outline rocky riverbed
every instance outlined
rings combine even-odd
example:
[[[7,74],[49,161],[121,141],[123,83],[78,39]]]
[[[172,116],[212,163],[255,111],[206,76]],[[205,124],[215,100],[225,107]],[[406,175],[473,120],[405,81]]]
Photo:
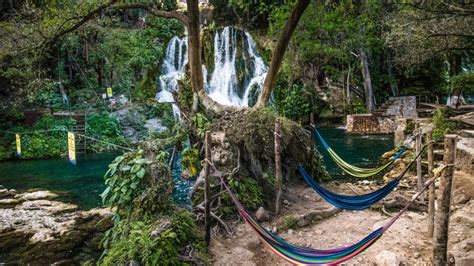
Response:
[[[107,209],[94,209],[87,211],[80,210],[77,205],[62,202],[55,200],[59,195],[48,191],[37,191],[18,193],[14,190],[4,188],[0,186],[0,263],[24,264],[31,263],[39,265],[56,264],[80,264],[97,260],[101,253],[99,245],[105,231],[112,226],[112,213]]]

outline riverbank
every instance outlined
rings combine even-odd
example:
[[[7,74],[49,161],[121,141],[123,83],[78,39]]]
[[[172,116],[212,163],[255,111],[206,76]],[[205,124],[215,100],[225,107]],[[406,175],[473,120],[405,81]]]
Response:
[[[101,253],[99,245],[105,231],[112,226],[112,214],[109,209],[99,208],[86,211],[80,210],[77,205],[57,201],[59,195],[48,191],[41,191],[18,193],[14,190],[9,190],[0,186],[0,263],[24,264],[34,262],[40,265],[56,263],[66,265],[97,261]]]

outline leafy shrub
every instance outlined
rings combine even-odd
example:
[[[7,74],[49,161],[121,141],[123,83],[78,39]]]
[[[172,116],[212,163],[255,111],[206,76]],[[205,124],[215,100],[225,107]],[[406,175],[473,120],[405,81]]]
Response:
[[[289,118],[294,120],[298,120],[299,118],[307,116],[311,110],[309,101],[307,99],[307,94],[303,86],[298,85],[294,84],[289,91],[287,88],[287,94],[283,96],[277,104],[277,109],[279,113]]]
[[[198,236],[196,226],[190,213],[186,211],[178,211],[173,214],[170,221],[166,218],[154,222],[150,219],[146,219],[142,221],[121,222],[112,229],[122,233],[115,239],[111,239],[110,245],[99,262],[103,265],[124,265],[131,261],[137,261],[144,265],[180,265],[185,264],[178,259],[178,255],[188,244],[199,251],[203,251],[202,239]],[[153,232],[158,228],[163,230],[159,233]]]
[[[205,136],[205,132],[211,127],[211,123],[209,119],[203,114],[202,113],[198,113],[192,117],[192,120],[197,130],[197,135],[202,138]]]
[[[116,118],[112,117],[106,112],[100,113],[93,113],[87,116],[86,131],[88,136],[107,142],[112,143],[118,145],[127,146],[128,143],[121,130],[118,122]],[[102,142],[88,142],[91,149],[97,152],[107,151],[115,148]]]
[[[74,124],[74,120],[68,119],[56,118],[49,114],[41,117],[31,128],[21,127],[12,128],[10,131],[17,132],[21,135],[22,158],[28,159],[49,158],[57,157],[65,155],[67,152],[67,139],[66,130],[71,128]],[[16,151],[16,142],[13,140],[10,145],[10,151]],[[26,133],[27,132],[33,132],[37,130],[37,133]],[[23,132],[26,134],[20,134]]]
[[[263,205],[263,192],[261,187],[257,183],[254,179],[242,177],[240,178],[228,177],[228,183],[231,189],[236,195],[239,200],[246,208],[250,210],[254,210]]]
[[[182,163],[182,167],[183,171],[185,170],[189,170],[190,174],[189,173],[190,178],[198,175],[201,168],[200,165],[199,155],[199,151],[196,149],[190,148],[188,147],[183,150],[182,155],[183,156]]]
[[[288,215],[289,216],[285,216],[284,219],[283,229],[285,230],[292,229],[296,228],[298,221],[294,216]]]
[[[456,124],[453,122],[449,121],[446,117],[446,109],[442,109],[440,108],[438,109],[437,109],[433,117],[433,137],[434,141],[438,141],[442,140],[445,134],[449,134],[455,132],[456,128]]]
[[[358,114],[363,114],[367,113],[367,109],[364,102],[360,99],[358,98],[354,98],[352,103],[353,113]]]

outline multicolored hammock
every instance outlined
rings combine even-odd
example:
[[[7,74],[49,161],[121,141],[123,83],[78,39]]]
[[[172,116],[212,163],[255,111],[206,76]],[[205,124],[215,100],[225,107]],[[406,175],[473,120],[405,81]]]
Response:
[[[417,159],[422,153],[426,146],[426,144],[412,161],[405,168],[402,173],[399,174],[398,177],[391,181],[381,188],[368,194],[352,196],[339,194],[330,191],[324,188],[311,177],[301,165],[297,165],[300,173],[311,188],[316,192],[325,200],[329,203],[335,206],[343,209],[356,210],[360,210],[368,208],[372,205],[379,201],[392,192],[414,163]]]
[[[323,146],[327,151],[330,155],[333,160],[342,170],[350,175],[357,177],[363,178],[370,177],[382,171],[388,167],[397,159],[401,156],[406,149],[403,145],[396,154],[388,161],[382,165],[378,167],[374,168],[361,168],[350,164],[345,161],[332,150],[323,138],[319,132],[315,127],[311,129],[315,132]]]
[[[222,182],[242,217],[256,232],[261,240],[272,252],[290,263],[297,265],[333,265],[341,263],[350,259],[364,251],[378,240],[382,235],[413,203],[428,187],[436,178],[433,178],[428,181],[420,192],[418,192],[412,200],[395,216],[388,221],[385,225],[374,231],[366,237],[361,240],[357,243],[349,246],[327,250],[323,250],[301,247],[288,243],[283,239],[265,229],[242,205],[227,185],[221,175],[220,177]]]

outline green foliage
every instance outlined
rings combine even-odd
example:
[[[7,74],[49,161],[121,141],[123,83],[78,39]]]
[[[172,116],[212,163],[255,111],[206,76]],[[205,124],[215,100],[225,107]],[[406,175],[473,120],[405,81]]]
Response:
[[[283,230],[293,229],[297,227],[298,219],[296,217],[289,215],[284,217],[283,228]]]
[[[202,240],[198,235],[194,220],[190,213],[182,210],[178,210],[172,215],[170,219],[163,217],[157,220],[151,219],[128,221],[122,221],[111,230],[120,231],[120,233],[114,241],[112,241],[99,262],[102,265],[121,265],[126,264],[131,261],[136,261],[143,265],[183,265],[184,263],[178,259],[178,255],[186,245],[190,245],[199,251],[203,251],[203,245]]]
[[[148,99],[143,105],[144,113],[147,119],[158,118],[162,119],[162,125],[166,127],[171,129],[175,124],[177,122],[173,112],[172,105],[169,103],[163,103],[159,102],[154,99]]]
[[[100,113],[92,113],[87,116],[86,131],[87,135],[94,138],[107,142],[123,146],[127,146],[128,144],[127,140],[123,135],[118,122],[115,118],[111,116],[106,112]],[[97,152],[109,151],[116,148],[101,142],[95,142],[89,141],[88,144],[89,148]]]
[[[443,138],[445,134],[447,134],[454,133],[457,127],[456,128],[456,123],[449,121],[446,116],[446,109],[442,109],[441,108],[437,109],[434,116],[433,117],[433,140],[436,141],[441,141]]]
[[[232,177],[228,177],[227,181],[231,189],[236,195],[239,200],[246,208],[250,210],[254,210],[263,205],[263,193],[262,189],[254,179],[250,178],[242,177],[238,178]]]
[[[211,125],[211,121],[202,113],[197,113],[192,117],[192,121],[197,131],[197,135],[202,138],[205,136],[205,132],[208,131]]]
[[[465,73],[455,76],[451,78],[452,90],[461,90],[466,94],[470,94],[474,93],[474,72],[470,72],[472,73]]]
[[[354,98],[352,104],[353,113],[358,114],[363,114],[367,113],[367,109],[364,102],[360,99],[358,98]]]
[[[184,172],[185,170],[189,171],[189,177],[194,177],[198,175],[200,171],[201,167],[199,157],[199,152],[197,149],[189,148],[191,147],[187,147],[183,150],[182,155],[183,156],[182,163],[182,168]]]
[[[65,155],[67,152],[67,137],[66,130],[71,128],[75,122],[70,119],[63,119],[54,117],[48,114],[41,117],[31,128],[21,127],[11,128],[10,131],[17,132],[21,135],[22,158],[27,159],[50,158],[59,157]],[[12,138],[9,149],[9,150],[14,151],[16,150],[16,143],[14,140],[14,136],[8,136]],[[38,131],[38,133],[34,133],[20,134],[23,132],[32,132],[34,131]],[[49,132],[39,132],[47,130]]]
[[[278,112],[284,116],[294,120],[298,120],[302,117],[306,117],[310,112],[310,104],[308,100],[308,94],[303,86],[295,84],[290,88],[284,88],[278,87],[276,90],[276,94],[278,94],[276,105]]]
[[[147,188],[148,184],[147,176],[150,174],[149,166],[152,162],[144,158],[143,151],[141,150],[137,152],[130,152],[118,157],[109,165],[109,169],[106,173],[104,177],[107,187],[101,195],[104,204],[112,208],[116,206],[118,214],[122,214],[129,215],[133,210],[132,202],[141,192]]]

